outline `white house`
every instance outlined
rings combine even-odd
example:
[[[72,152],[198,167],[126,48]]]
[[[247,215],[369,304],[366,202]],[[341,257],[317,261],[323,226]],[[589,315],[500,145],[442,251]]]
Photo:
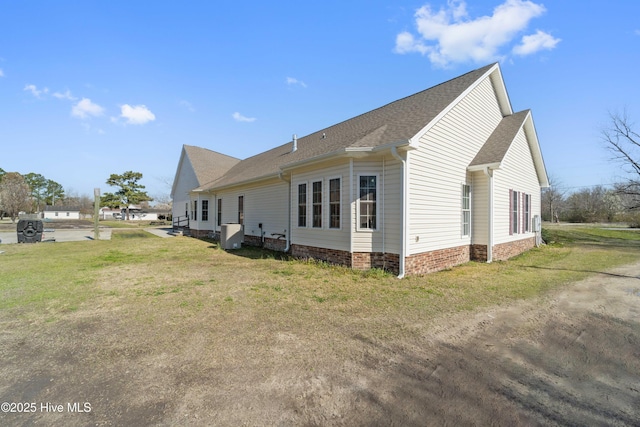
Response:
[[[172,216],[175,223],[182,224],[188,224],[198,211],[197,200],[190,196],[190,192],[194,189],[202,185],[215,180],[219,178],[233,166],[240,162],[239,159],[222,154],[203,148],[188,145],[184,145],[181,154],[173,184],[171,194],[172,202]]]
[[[244,231],[244,242],[289,252],[298,257],[310,257],[361,269],[375,267],[393,270],[399,275],[428,273],[472,260],[503,260],[533,247],[536,241],[535,220],[540,214],[540,190],[549,184],[532,116],[530,110],[513,113],[499,65],[492,64],[319,131],[241,161],[207,150],[183,146],[173,188],[174,214],[189,215],[191,232],[195,236],[219,233],[224,223],[241,223]],[[195,177],[205,170],[213,177],[208,183]]]
[[[43,213],[43,218],[51,220],[61,220],[80,219],[81,216],[79,207],[71,206],[45,206]]]

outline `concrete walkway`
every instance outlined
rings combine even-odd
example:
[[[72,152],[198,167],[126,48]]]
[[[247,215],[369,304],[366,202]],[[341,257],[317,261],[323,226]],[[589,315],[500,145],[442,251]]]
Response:
[[[157,236],[164,238],[174,237],[176,236],[168,233],[172,232],[172,228],[145,228],[144,230]]]

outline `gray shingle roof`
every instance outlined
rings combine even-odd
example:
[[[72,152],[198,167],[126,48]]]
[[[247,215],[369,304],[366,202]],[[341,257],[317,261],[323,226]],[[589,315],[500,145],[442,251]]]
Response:
[[[214,189],[277,175],[287,165],[311,160],[333,153],[338,154],[350,148],[377,147],[387,144],[398,143],[409,140],[441,113],[459,96],[495,65],[491,64],[438,85],[324,129],[298,139],[297,143],[298,149],[292,153],[292,141],[241,161],[233,166],[221,177],[201,186],[200,190]]]
[[[531,110],[526,110],[504,117],[489,137],[483,146],[469,165],[470,167],[500,163],[506,154],[517,133],[523,125],[530,111]]]
[[[194,170],[199,186],[220,178],[231,168],[241,161],[239,159],[210,150],[196,146],[184,145],[185,153],[189,160]]]

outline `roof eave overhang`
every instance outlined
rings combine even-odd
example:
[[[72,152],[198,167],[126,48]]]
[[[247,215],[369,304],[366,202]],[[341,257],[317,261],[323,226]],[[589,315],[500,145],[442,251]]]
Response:
[[[501,168],[501,162],[497,162],[493,163],[490,163],[474,165],[467,166],[467,170],[471,172],[479,171],[483,171],[488,169],[492,170],[496,170]]]

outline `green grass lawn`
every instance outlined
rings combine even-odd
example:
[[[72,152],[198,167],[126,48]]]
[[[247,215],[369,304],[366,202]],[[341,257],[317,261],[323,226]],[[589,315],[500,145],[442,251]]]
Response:
[[[604,230],[599,228],[563,226],[545,229],[545,238],[552,243],[504,262],[484,263],[471,262],[442,272],[400,280],[380,270],[361,272],[320,263],[292,260],[280,254],[248,247],[234,252],[224,252],[214,243],[191,238],[162,239],[138,229],[113,230],[112,241],[69,242],[65,243],[3,246],[5,253],[0,255],[0,309],[7,314],[34,320],[55,321],[64,318],[66,313],[99,308],[110,310],[125,309],[137,312],[141,318],[153,319],[162,316],[172,318],[194,315],[203,310],[217,309],[267,317],[276,322],[296,321],[314,315],[316,321],[329,318],[369,318],[382,327],[391,318],[401,319],[421,318],[533,297],[553,288],[620,265],[638,260],[640,256],[640,234],[635,231]]]

